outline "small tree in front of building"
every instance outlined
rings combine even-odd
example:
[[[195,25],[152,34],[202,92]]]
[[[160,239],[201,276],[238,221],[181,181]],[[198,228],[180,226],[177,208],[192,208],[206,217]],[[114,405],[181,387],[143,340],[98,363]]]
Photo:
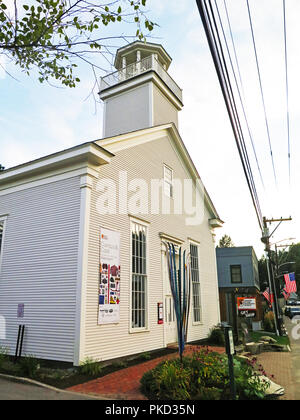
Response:
[[[220,240],[219,243],[218,247],[221,248],[225,248],[234,247],[234,244],[230,236],[225,234]]]

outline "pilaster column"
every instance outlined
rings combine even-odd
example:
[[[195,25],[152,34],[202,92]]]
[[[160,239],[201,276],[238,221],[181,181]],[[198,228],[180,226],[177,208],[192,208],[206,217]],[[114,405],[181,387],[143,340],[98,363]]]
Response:
[[[95,177],[89,174],[81,175],[80,184],[80,213],[79,238],[77,272],[76,310],[75,348],[74,349],[74,365],[77,367],[84,358],[85,346],[86,305],[86,294],[88,271],[88,258],[89,236],[90,215],[91,201],[91,194]]]

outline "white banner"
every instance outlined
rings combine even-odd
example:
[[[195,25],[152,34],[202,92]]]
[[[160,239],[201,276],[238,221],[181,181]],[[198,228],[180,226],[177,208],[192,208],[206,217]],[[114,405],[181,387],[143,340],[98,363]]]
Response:
[[[100,235],[100,247],[99,298],[99,308],[98,323],[99,325],[103,324],[118,323],[120,319],[120,268],[120,233],[109,229],[101,228]]]

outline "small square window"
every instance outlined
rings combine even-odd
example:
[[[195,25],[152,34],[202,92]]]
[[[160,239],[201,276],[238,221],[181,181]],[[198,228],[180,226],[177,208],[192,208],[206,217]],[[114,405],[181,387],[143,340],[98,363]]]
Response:
[[[167,196],[171,198],[173,198],[173,170],[167,166],[165,164],[164,166],[164,191]]]

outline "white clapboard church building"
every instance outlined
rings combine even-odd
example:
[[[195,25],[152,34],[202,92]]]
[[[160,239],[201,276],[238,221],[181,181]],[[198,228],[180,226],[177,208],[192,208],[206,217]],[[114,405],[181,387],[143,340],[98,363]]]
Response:
[[[182,91],[167,72],[172,59],[161,45],[137,41],[118,50],[115,59],[116,71],[101,80],[100,97],[104,104],[103,138],[76,146],[0,172],[0,345],[15,353],[19,325],[25,325],[23,352],[38,358],[70,362],[77,366],[88,357],[101,361],[163,348],[177,341],[176,323],[166,260],[166,241],[188,251],[193,261],[191,304],[187,341],[192,342],[207,338],[210,329],[220,321],[218,289],[214,240],[214,228],[221,227],[222,223],[181,138],[178,129],[178,112],[183,108]]]

